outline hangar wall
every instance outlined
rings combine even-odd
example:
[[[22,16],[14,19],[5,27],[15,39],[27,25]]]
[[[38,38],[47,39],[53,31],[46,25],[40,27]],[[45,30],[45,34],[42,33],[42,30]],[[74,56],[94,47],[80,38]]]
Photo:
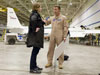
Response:
[[[99,26],[100,26],[100,0],[89,0],[82,8],[80,11],[80,13],[79,11],[75,17],[74,17],[70,26],[71,27],[80,27],[78,26],[83,25],[88,28],[93,28]]]

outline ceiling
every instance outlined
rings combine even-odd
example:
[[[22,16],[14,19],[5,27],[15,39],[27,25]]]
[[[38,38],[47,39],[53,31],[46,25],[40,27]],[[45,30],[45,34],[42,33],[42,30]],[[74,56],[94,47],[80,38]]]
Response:
[[[11,7],[15,9],[17,15],[21,23],[25,24],[23,25],[28,25],[29,20],[29,16],[31,12],[32,7],[32,3],[36,2],[40,2],[42,7],[42,10],[41,15],[44,17],[52,16],[53,14],[53,6],[58,4],[59,5],[61,6],[62,10],[61,9],[62,14],[66,15],[69,21],[74,17],[81,8],[88,0],[0,0],[0,9],[4,10],[2,9],[6,10],[7,7]],[[5,11],[0,11],[0,24],[2,24],[6,25],[7,21],[7,12]]]

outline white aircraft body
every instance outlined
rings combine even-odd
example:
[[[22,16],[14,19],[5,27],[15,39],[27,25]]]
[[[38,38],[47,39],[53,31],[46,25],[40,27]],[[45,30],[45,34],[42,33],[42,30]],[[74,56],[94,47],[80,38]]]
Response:
[[[8,9],[7,14],[8,14],[7,17],[7,29],[8,29],[12,30],[10,31],[16,33],[24,34],[28,33],[28,26],[22,26],[18,19],[18,18],[15,13],[13,9],[14,8],[9,8],[8,6],[7,11]]]
[[[5,42],[11,44],[15,44],[16,41],[20,42],[19,41],[23,42],[21,41],[26,41],[26,36],[28,32],[28,26],[25,26],[21,25],[21,24],[18,19],[18,17],[17,17],[15,12],[13,8],[8,7],[7,10],[7,25],[6,29],[5,27],[1,29],[5,29],[9,30],[9,33],[6,33],[5,38]],[[46,26],[48,27],[45,27],[44,34],[47,34],[44,36],[50,36],[50,32],[51,32],[50,26]]]
[[[21,41],[25,41],[26,39],[26,35],[28,32],[28,26],[25,26],[21,25],[21,24],[18,19],[18,17],[17,17],[15,12],[13,8],[7,7],[7,27],[4,29],[7,29],[7,33],[5,35],[5,40],[4,38],[5,43],[11,44],[15,44],[18,40],[18,42]]]
[[[7,13],[7,30],[8,28],[10,33],[6,33],[5,38],[5,42],[8,42],[10,44],[13,44],[17,41],[15,40],[20,41],[25,41],[25,39],[26,41],[25,36],[28,32],[28,26],[25,26],[21,25],[21,24],[18,19],[18,18],[15,13],[13,9],[13,8],[8,7],[7,10],[8,10]],[[87,30],[83,29],[80,27],[73,27],[75,28],[72,27],[68,29],[70,33],[70,37],[83,37],[87,34],[94,33],[100,33],[100,30]],[[44,32],[45,36],[50,36],[52,28],[51,27],[53,26],[50,25],[46,27],[45,28]],[[9,42],[10,40],[10,43]],[[12,42],[14,43],[11,43]]]

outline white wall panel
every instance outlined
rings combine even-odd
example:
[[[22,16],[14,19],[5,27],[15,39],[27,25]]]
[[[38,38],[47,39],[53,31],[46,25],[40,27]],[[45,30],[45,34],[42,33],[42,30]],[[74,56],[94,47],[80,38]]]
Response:
[[[85,5],[81,10],[78,14],[77,12],[77,15],[73,18],[72,23],[70,26],[71,27],[75,26],[73,27],[80,27],[78,26],[83,25],[89,28],[92,28],[97,26],[100,25],[100,0],[88,0],[90,1],[86,4]]]

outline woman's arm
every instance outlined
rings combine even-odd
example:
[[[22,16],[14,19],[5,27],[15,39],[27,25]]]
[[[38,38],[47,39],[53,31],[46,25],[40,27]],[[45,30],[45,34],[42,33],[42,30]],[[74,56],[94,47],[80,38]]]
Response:
[[[39,31],[41,26],[40,26],[37,14],[33,14],[35,15],[31,15],[30,18],[30,26],[33,30],[34,32],[38,32]]]
[[[45,20],[44,19],[45,25],[46,26],[50,24],[51,24],[51,18],[49,18]]]

